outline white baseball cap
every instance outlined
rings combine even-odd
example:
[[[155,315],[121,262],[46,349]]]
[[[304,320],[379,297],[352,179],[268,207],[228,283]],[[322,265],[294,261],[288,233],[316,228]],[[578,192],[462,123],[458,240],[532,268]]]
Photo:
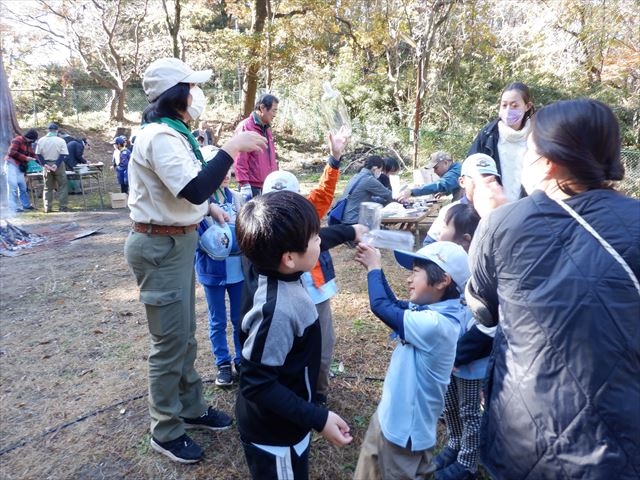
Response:
[[[203,83],[210,79],[213,70],[193,71],[190,67],[180,60],[176,58],[162,58],[152,62],[144,72],[142,84],[147,98],[150,102],[154,101],[163,93],[174,86],[180,83]]]
[[[493,175],[497,177],[501,177],[497,170],[496,164],[493,158],[486,154],[480,153],[475,153],[466,158],[463,163],[461,169],[461,176],[465,176],[472,177],[477,174],[484,175]]]
[[[418,259],[431,261],[437,265],[450,275],[457,288],[460,293],[464,292],[465,286],[471,274],[469,266],[468,256],[465,250],[459,245],[455,243],[447,241],[437,241],[419,249],[416,253],[412,252],[396,250],[394,252],[395,257],[399,264],[408,270],[412,270],[414,261]]]
[[[279,170],[269,173],[264,181],[262,191],[265,194],[274,191],[280,191],[285,190],[297,193],[300,193],[300,188],[299,183],[295,175],[288,171]]]

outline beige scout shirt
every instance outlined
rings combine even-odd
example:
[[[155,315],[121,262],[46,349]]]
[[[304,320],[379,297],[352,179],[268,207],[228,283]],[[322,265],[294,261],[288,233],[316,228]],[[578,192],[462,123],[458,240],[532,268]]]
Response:
[[[187,140],[178,132],[164,124],[152,123],[145,126],[137,136],[128,167],[129,191],[128,204],[130,211],[130,218],[135,222],[171,226],[186,226],[200,222],[208,212],[208,201],[196,206],[184,198],[178,198],[179,192],[201,171],[201,165],[192,150]]]
[[[47,161],[57,161],[60,155],[68,155],[67,143],[60,137],[55,134],[48,134],[37,141],[35,154],[41,156]]]

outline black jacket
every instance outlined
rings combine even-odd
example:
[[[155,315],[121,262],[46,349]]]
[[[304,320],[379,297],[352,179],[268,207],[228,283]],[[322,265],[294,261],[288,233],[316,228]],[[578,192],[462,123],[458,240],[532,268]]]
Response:
[[[540,190],[530,196],[497,209],[481,222],[470,250],[471,278],[468,283],[466,299],[476,318],[486,325],[498,325],[488,369],[485,415],[481,432],[481,462],[495,479],[640,479],[640,296],[627,273],[587,230]],[[566,200],[626,261],[636,275],[640,278],[640,202],[609,190],[592,190]]]
[[[321,345],[321,333],[316,308],[300,281],[300,274],[283,275],[273,272],[268,275],[260,274],[253,300],[253,306],[242,320],[240,337],[243,345],[240,369],[240,386],[236,403],[236,414],[240,435],[243,441],[276,446],[289,446],[297,444],[313,429],[321,431],[326,423],[329,411],[313,404],[320,363]]]

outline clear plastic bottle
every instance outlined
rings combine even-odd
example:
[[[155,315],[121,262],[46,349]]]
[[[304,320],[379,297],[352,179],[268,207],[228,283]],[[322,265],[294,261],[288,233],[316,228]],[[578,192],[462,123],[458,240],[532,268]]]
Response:
[[[380,228],[382,213],[382,205],[378,203],[374,202],[362,202],[360,205],[358,221],[359,224],[367,226],[369,230],[375,230]]]
[[[407,231],[389,230],[384,230],[378,229],[367,232],[363,237],[364,242],[376,248],[381,248],[395,250],[413,251],[415,238],[413,234]]]
[[[332,88],[330,82],[325,82],[323,85],[324,93],[321,99],[320,110],[324,118],[328,128],[334,135],[343,127],[346,127],[344,132],[347,136],[351,134],[351,120],[346,106],[340,92]]]
[[[245,202],[249,201],[252,197],[252,189],[250,184],[241,185],[240,192],[243,202]]]

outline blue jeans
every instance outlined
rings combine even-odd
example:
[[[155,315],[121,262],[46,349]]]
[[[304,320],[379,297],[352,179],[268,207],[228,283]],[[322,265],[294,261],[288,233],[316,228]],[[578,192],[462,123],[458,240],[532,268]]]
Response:
[[[241,346],[239,338],[239,330],[241,295],[244,282],[240,282],[221,286],[203,286],[208,307],[209,319],[209,334],[216,365],[218,367],[222,365],[231,363],[231,357],[227,342],[227,314],[225,302],[225,292],[228,292],[230,309],[229,314],[233,331],[234,351],[234,363],[239,364],[241,357]]]
[[[7,177],[9,192],[9,207],[14,212],[20,209],[28,209],[31,205],[30,199],[28,194],[26,181],[24,173],[20,171],[19,167],[8,161],[6,161]]]

